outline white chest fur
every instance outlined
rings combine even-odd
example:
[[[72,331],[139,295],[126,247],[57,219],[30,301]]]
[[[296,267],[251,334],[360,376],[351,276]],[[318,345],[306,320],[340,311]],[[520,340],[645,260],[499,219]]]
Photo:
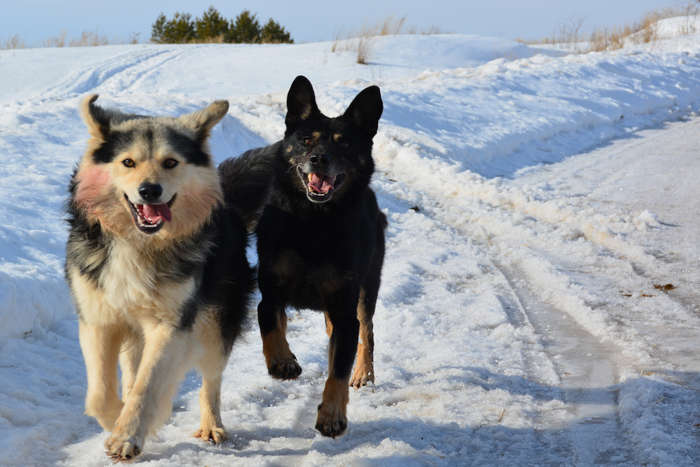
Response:
[[[171,322],[176,325],[179,320],[180,310],[185,302],[194,292],[195,286],[194,279],[190,278],[177,282],[159,280],[153,261],[146,255],[124,241],[117,240],[111,245],[109,259],[100,275],[100,287],[95,286],[75,271],[71,271],[74,293],[83,319],[94,324],[107,324],[140,317]]]

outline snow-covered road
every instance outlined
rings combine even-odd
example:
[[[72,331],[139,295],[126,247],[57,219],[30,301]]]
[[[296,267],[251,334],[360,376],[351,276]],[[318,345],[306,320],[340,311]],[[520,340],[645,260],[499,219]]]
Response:
[[[699,130],[700,36],[679,38],[648,49],[562,57],[506,41],[460,36],[383,38],[372,67],[354,65],[351,54],[331,54],[329,43],[288,46],[146,46],[0,52],[0,64],[12,72],[0,97],[0,321],[0,465],[107,465],[100,426],[82,414],[85,380],[75,321],[61,271],[65,233],[61,210],[70,171],[82,152],[87,135],[75,109],[84,92],[100,92],[104,101],[140,113],[179,114],[215,98],[229,98],[232,109],[213,133],[212,148],[218,160],[279,138],[283,130],[284,95],[294,73],[307,73],[316,86],[320,107],[331,115],[342,110],[357,89],[376,81],[382,88],[386,111],[375,142],[376,175],[373,184],[389,220],[387,255],[375,322],[377,385],[350,393],[348,434],[337,440],[323,438],[312,428],[326,368],[326,341],[322,314],[290,311],[289,341],[305,372],[297,382],[278,382],[267,375],[254,318],[236,345],[224,376],[221,413],[231,439],[222,446],[210,446],[190,437],[198,424],[197,377],[190,373],[177,396],[172,419],[147,446],[139,461],[151,465],[594,465],[700,465],[700,246]]]

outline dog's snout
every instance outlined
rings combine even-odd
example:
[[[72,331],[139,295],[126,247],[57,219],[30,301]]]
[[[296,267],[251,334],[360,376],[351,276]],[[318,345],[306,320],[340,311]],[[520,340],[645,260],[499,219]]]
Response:
[[[138,189],[139,194],[144,201],[149,202],[158,201],[163,191],[161,184],[147,183],[142,183]]]
[[[328,159],[326,155],[324,154],[315,154],[310,156],[310,162],[315,165],[328,165]]]

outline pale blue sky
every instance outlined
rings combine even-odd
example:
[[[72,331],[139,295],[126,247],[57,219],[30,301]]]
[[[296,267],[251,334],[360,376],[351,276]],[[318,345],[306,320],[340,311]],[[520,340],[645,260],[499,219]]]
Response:
[[[688,3],[684,0],[492,0],[483,1],[453,0],[392,0],[300,1],[278,0],[241,1],[191,0],[152,1],[146,0],[113,0],[108,2],[100,0],[0,0],[2,4],[0,19],[0,42],[18,33],[28,46],[38,46],[46,39],[57,35],[65,30],[68,38],[78,37],[83,30],[97,31],[115,42],[125,41],[132,33],[139,33],[141,41],[149,40],[151,25],[161,11],[170,16],[178,10],[198,16],[212,4],[225,16],[231,18],[247,7],[264,21],[271,16],[285,26],[297,42],[304,42],[334,39],[337,35],[360,29],[363,25],[376,23],[389,16],[408,18],[406,24],[422,30],[436,25],[441,31],[488,35],[509,38],[539,38],[551,35],[561,24],[577,18],[584,19],[584,32],[590,32],[594,27],[623,25],[636,21],[649,10]]]

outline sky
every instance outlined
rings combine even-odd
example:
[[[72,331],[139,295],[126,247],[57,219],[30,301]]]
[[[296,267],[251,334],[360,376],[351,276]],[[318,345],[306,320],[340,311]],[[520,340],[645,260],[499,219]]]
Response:
[[[212,4],[226,17],[234,17],[244,9],[250,9],[263,22],[271,17],[283,25],[297,42],[312,42],[330,40],[381,22],[388,17],[406,18],[406,25],[421,31],[436,27],[440,32],[473,34],[511,38],[535,39],[550,36],[564,24],[579,20],[583,21],[582,32],[588,32],[597,27],[611,27],[633,23],[650,10],[687,4],[687,0],[498,0],[480,1],[458,0],[358,0],[335,2],[316,0],[291,2],[287,0],[261,0],[254,2],[203,0],[174,0],[166,1],[122,0],[106,2],[101,0],[65,0],[60,2],[53,0],[0,0],[2,6],[0,18],[0,44],[17,33],[27,47],[41,46],[46,39],[57,36],[65,30],[68,40],[79,37],[82,31],[96,32],[116,43],[125,42],[136,34],[141,42],[148,41],[152,24],[161,12],[170,17],[177,11],[188,12],[197,17]]]

